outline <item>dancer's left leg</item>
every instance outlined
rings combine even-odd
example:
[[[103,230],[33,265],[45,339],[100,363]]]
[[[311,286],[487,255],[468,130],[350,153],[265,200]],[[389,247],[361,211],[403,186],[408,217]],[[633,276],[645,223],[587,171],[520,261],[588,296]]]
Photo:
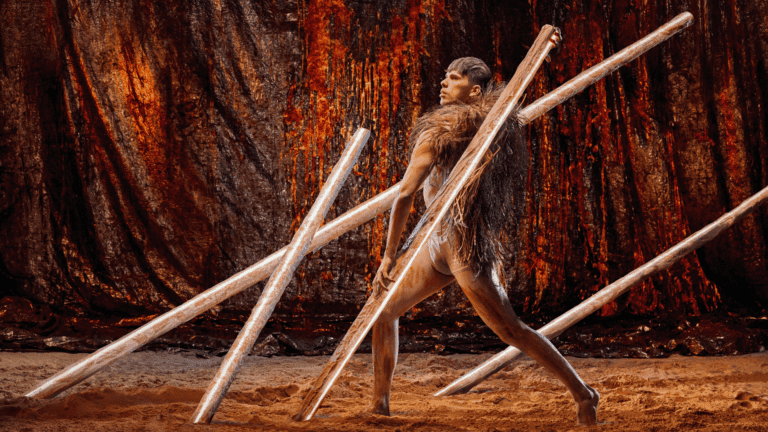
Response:
[[[596,416],[599,394],[582,380],[568,362],[551,343],[550,341],[521,321],[512,308],[506,293],[484,271],[477,275],[470,269],[465,267],[454,272],[457,281],[484,322],[506,343],[516,347],[534,359],[557,377],[567,387],[576,402],[578,421],[583,424],[592,425],[596,423]]]

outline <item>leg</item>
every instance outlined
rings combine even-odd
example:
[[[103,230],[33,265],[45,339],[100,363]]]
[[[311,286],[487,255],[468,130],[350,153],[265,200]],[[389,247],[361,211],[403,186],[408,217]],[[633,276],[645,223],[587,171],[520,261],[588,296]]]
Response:
[[[482,272],[476,277],[470,269],[465,268],[457,270],[454,274],[457,281],[484,322],[506,343],[516,347],[533,358],[559,379],[568,389],[574,398],[577,406],[578,419],[580,423],[592,425],[596,423],[596,416],[599,394],[589,386],[584,383],[572,367],[549,341],[539,333],[531,329],[520,320],[512,309],[508,297],[501,287],[495,284],[492,279]]]
[[[423,299],[438,291],[453,281],[453,277],[440,273],[433,268],[428,249],[425,249],[416,259],[415,264],[407,274],[401,286],[393,296],[388,305],[376,321],[372,329],[372,345],[374,368],[374,378],[373,399],[369,408],[374,414],[389,415],[389,401],[391,384],[398,353],[398,318]]]

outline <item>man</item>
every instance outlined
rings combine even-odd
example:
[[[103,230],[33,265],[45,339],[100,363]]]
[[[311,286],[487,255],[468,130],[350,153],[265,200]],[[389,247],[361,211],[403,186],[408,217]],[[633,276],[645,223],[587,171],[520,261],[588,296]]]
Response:
[[[451,212],[451,218],[442,222],[429,244],[417,257],[400,290],[394,295],[373,327],[374,391],[371,412],[388,416],[390,389],[398,351],[398,318],[420,301],[453,282],[457,282],[483,320],[505,343],[519,348],[556,376],[567,388],[575,399],[579,423],[595,424],[599,394],[583,382],[570,365],[546,338],[523,323],[514,312],[504,290],[494,282],[493,272],[498,260],[500,224],[492,218],[509,219],[509,212],[491,208],[511,202],[512,189],[522,190],[522,185],[508,185],[509,190],[499,189],[498,183],[515,175],[494,175],[488,171],[478,180],[477,192],[470,195],[461,212]],[[455,60],[448,68],[445,78],[441,83],[440,106],[419,118],[411,136],[413,148],[411,159],[401,183],[399,194],[392,207],[385,253],[374,282],[374,295],[380,295],[393,281],[391,275],[397,262],[397,250],[417,191],[424,183],[424,196],[427,206],[432,201],[498,96],[498,87],[486,86],[492,76],[488,66],[479,59],[468,57]],[[512,147],[500,144],[496,151],[497,156],[485,165],[493,165],[496,159],[512,153]],[[513,130],[512,137],[500,139],[520,142],[522,134]],[[486,176],[491,179],[482,184]]]

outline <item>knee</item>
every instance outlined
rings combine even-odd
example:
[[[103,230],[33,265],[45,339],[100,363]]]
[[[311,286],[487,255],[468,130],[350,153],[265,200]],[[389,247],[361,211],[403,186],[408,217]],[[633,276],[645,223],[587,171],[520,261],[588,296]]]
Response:
[[[373,325],[373,333],[390,333],[397,330],[398,320],[399,322],[399,317],[389,314],[384,311],[376,320]]]
[[[530,337],[534,331],[518,318],[517,318],[506,323],[498,334],[501,339],[507,344],[516,346]]]

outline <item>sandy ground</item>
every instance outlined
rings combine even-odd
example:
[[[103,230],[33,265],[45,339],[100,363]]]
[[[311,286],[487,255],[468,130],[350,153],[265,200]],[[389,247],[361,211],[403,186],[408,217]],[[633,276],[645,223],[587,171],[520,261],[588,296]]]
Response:
[[[365,410],[371,393],[371,354],[356,354],[312,421],[299,423],[290,420],[310,382],[320,371],[329,357],[248,357],[211,425],[186,424],[222,358],[201,359],[190,353],[135,352],[58,397],[44,401],[17,398],[41,381],[85,355],[58,353],[22,353],[0,352],[0,431],[150,431],[355,430],[428,431],[432,430],[487,431],[573,430],[682,431],[768,431],[768,352],[734,357],[672,357],[665,359],[569,359],[585,380],[602,394],[598,427],[577,427],[573,402],[562,385],[529,358],[517,362],[465,395],[437,399],[429,395],[490,355],[462,355],[402,354],[394,379],[391,417],[372,415]]]

